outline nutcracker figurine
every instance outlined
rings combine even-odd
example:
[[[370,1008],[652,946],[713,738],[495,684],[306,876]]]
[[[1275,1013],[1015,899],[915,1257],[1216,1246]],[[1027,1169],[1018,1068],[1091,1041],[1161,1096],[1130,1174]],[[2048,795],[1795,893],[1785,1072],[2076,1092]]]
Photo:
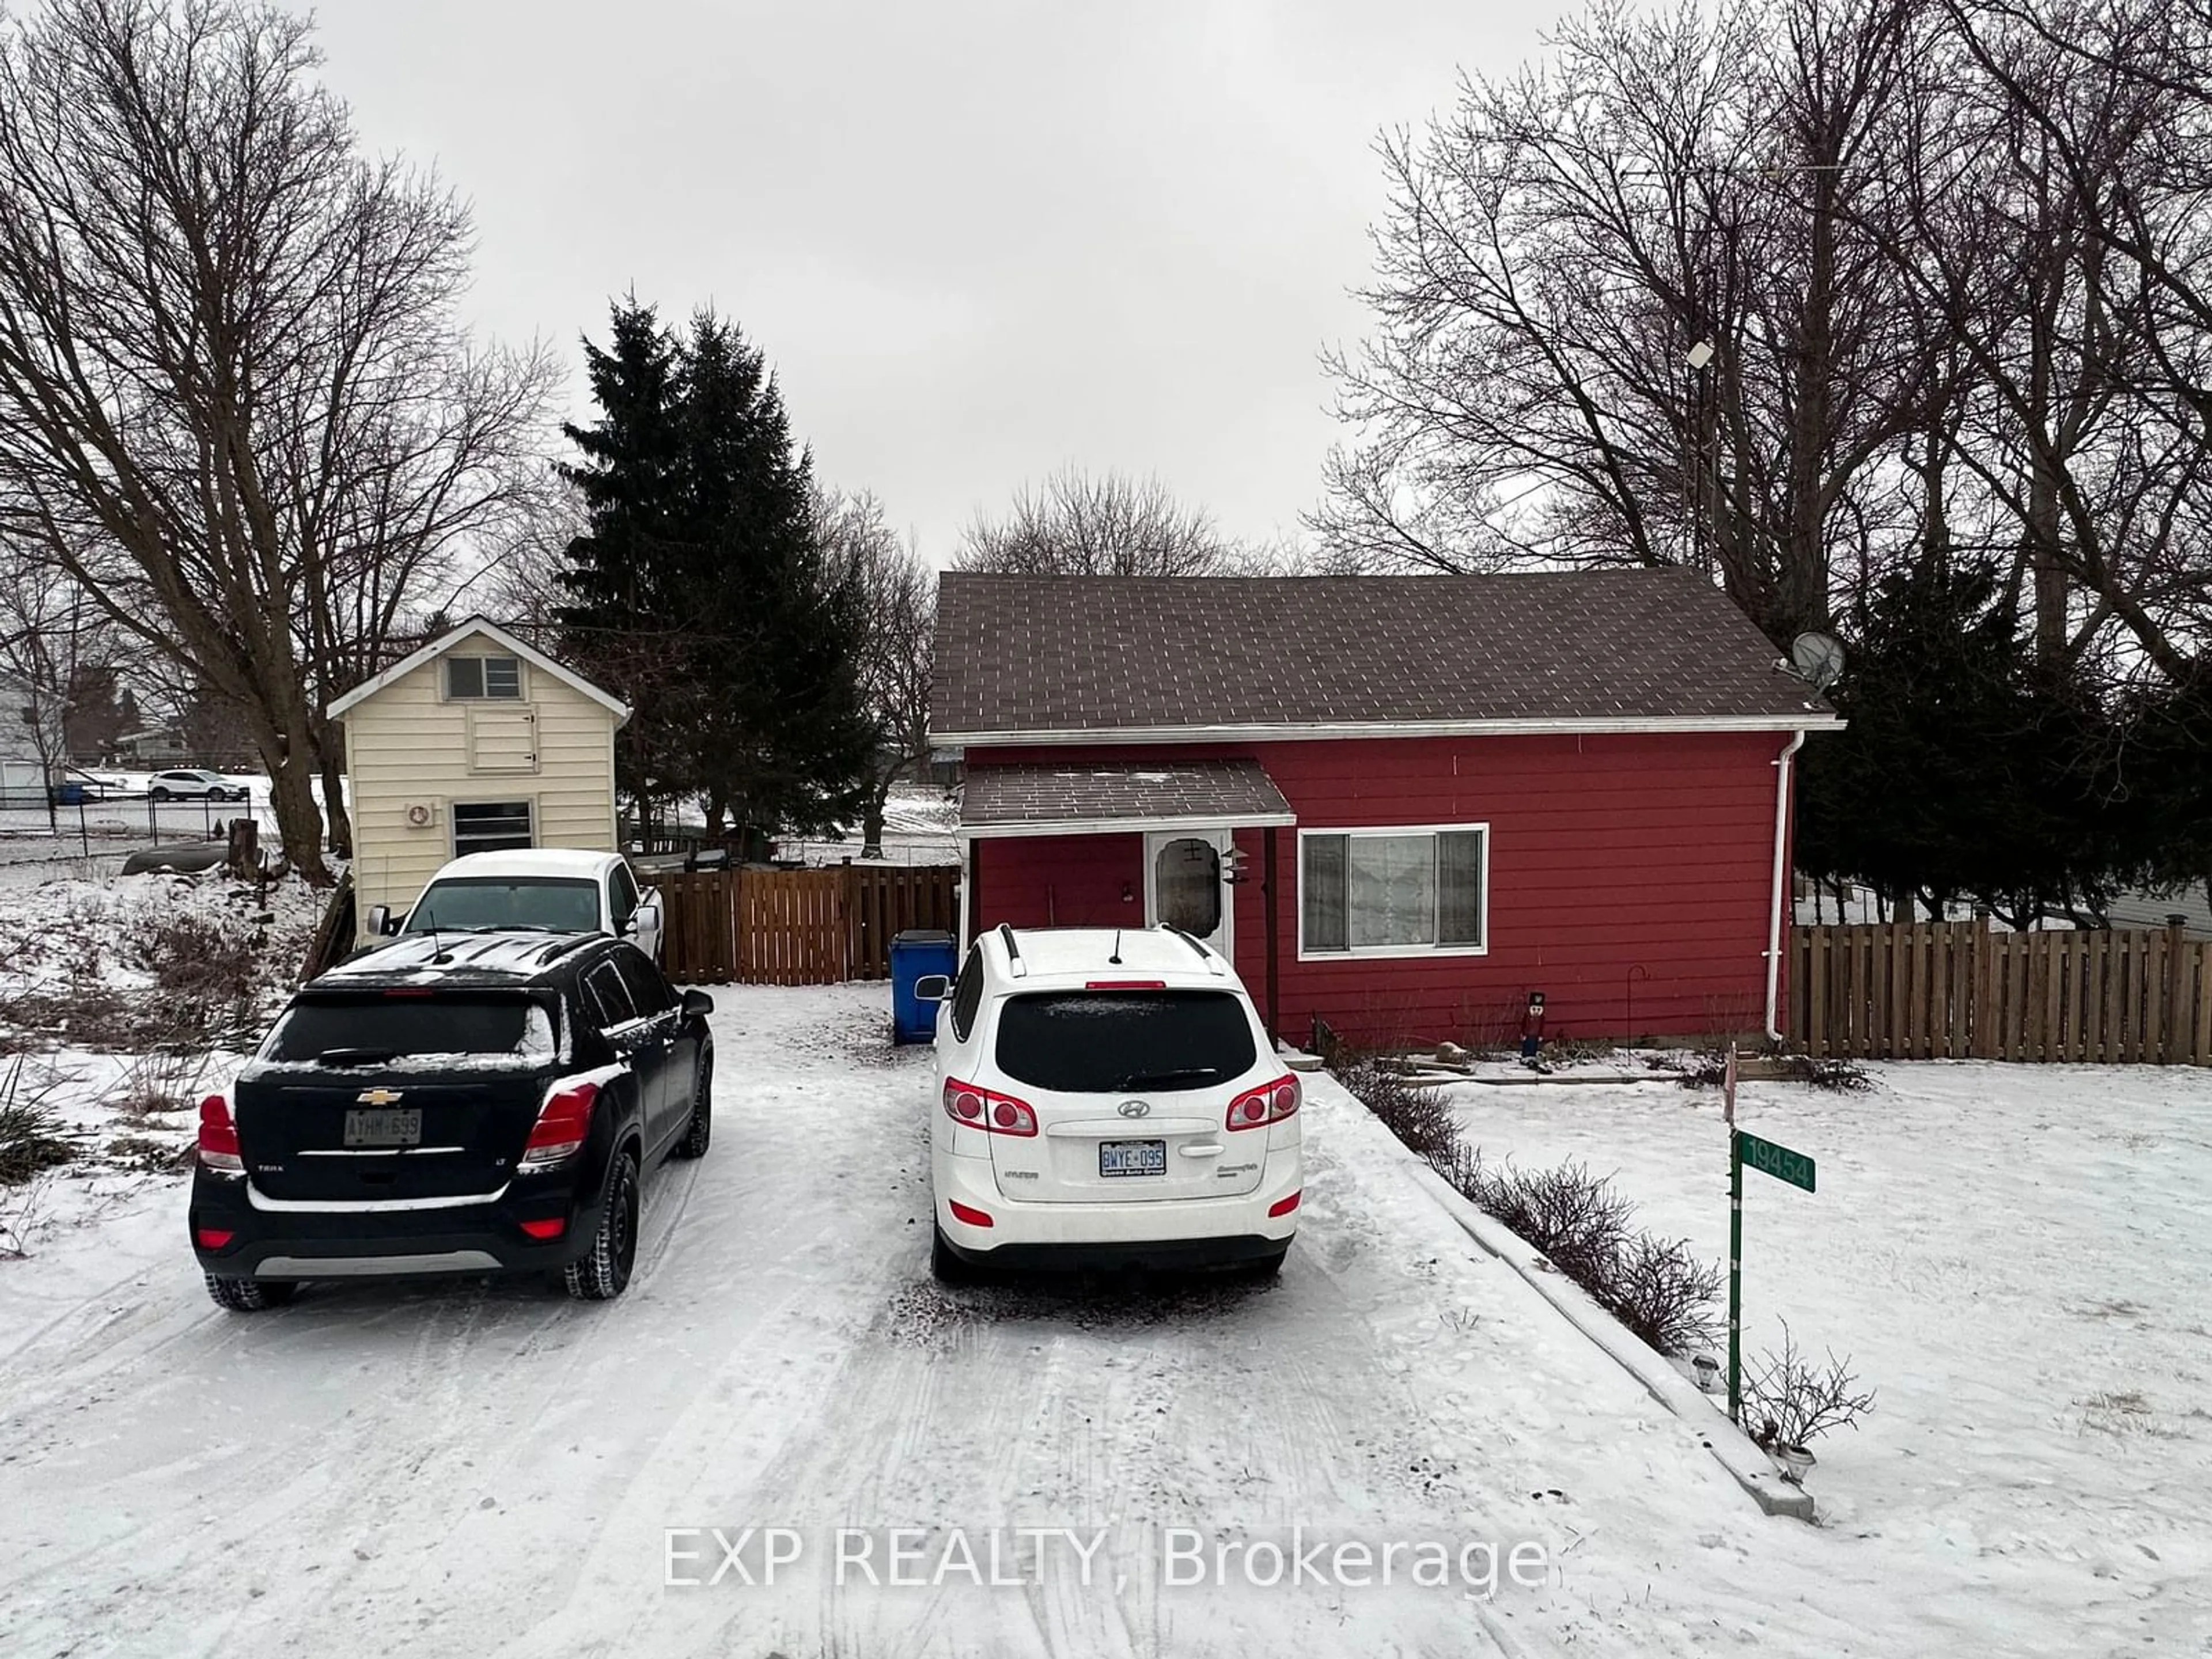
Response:
[[[1520,1053],[1524,1063],[1533,1065],[1540,1053],[1546,1020],[1544,992],[1533,989],[1528,994],[1527,1008],[1520,1024]]]

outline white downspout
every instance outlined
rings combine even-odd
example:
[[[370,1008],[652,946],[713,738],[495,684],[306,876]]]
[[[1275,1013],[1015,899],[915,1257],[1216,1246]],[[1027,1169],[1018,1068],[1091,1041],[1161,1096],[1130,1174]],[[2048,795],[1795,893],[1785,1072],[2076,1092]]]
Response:
[[[956,832],[960,854],[960,884],[957,905],[956,962],[964,963],[970,941],[969,935],[971,908],[973,900],[972,837]]]
[[[1796,730],[1774,763],[1778,769],[1769,941],[1766,954],[1765,1022],[1767,1039],[1778,1044],[1784,1038],[1778,1024],[1778,995],[1784,935],[1785,896],[1788,888],[1789,820],[1793,757],[1807,739],[1807,730]]]

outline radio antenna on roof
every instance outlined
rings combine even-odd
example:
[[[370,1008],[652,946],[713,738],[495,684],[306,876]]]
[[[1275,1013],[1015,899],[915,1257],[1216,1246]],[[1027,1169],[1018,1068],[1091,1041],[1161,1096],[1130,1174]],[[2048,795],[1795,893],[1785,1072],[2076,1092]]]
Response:
[[[1110,965],[1122,965],[1122,958],[1121,954],[1121,935],[1122,930],[1117,926],[1113,950],[1109,959]]]

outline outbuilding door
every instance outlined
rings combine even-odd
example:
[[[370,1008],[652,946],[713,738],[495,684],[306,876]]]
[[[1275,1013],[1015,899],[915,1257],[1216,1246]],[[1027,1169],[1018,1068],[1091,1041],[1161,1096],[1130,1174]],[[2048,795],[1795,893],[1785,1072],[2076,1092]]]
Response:
[[[1146,837],[1146,890],[1147,925],[1176,927],[1201,940],[1225,958],[1233,961],[1231,890],[1224,884],[1224,857],[1233,843],[1231,830],[1149,834]]]

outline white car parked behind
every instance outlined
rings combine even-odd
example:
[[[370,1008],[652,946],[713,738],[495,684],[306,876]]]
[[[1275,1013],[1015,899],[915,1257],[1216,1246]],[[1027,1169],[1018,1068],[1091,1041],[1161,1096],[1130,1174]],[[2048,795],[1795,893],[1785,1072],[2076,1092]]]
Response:
[[[155,803],[173,799],[198,799],[219,802],[229,800],[245,801],[250,799],[250,788],[245,781],[210,770],[197,769],[169,769],[152,774],[147,793]]]
[[[935,1040],[939,1088],[931,1105],[934,1269],[939,1279],[958,1279],[968,1267],[1126,1265],[1166,1267],[1242,1264],[1261,1275],[1279,1268],[1295,1232],[1304,1179],[1299,1081],[1279,1061],[1248,994],[1225,960],[1194,939],[1173,930],[1052,929],[1018,931],[1004,925],[975,941],[956,982],[927,975],[919,990],[941,1000]]]
[[[382,905],[370,907],[367,930],[374,936],[431,933],[490,933],[520,929],[568,933],[597,933],[631,940],[657,963],[660,961],[664,920],[658,897],[643,893],[627,860],[618,854],[557,848],[526,848],[465,854],[440,867],[404,920]]]

